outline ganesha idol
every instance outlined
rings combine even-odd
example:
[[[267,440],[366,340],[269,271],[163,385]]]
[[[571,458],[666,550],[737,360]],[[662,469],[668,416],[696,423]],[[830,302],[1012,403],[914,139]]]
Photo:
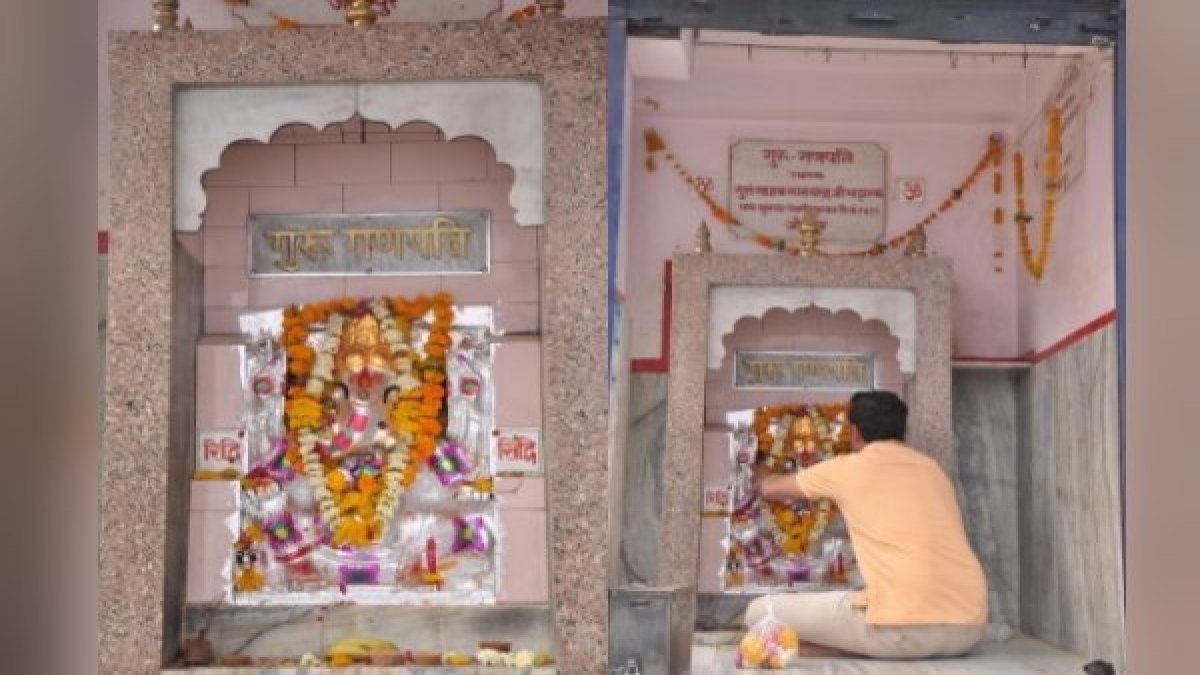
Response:
[[[378,496],[383,484],[389,455],[399,444],[410,445],[414,439],[410,431],[393,429],[389,417],[389,407],[401,392],[421,385],[413,371],[415,355],[407,352],[392,355],[382,339],[383,331],[373,315],[367,314],[354,320],[348,328],[337,356],[337,379],[326,401],[323,425],[317,435],[316,450],[336,464],[336,470],[327,475],[327,486],[345,496],[361,497],[342,501],[340,518],[370,522],[377,508],[394,510],[397,505],[380,503]],[[359,545],[350,557],[358,562],[373,554]],[[328,544],[330,533],[326,532],[323,540]],[[325,555],[330,560],[338,556]]]
[[[393,395],[420,384],[412,372],[412,357],[408,354],[398,354],[389,361],[386,346],[379,341],[380,330],[375,318],[368,314],[357,320],[351,326],[339,357],[341,378],[333,390],[326,412],[327,423],[323,433],[318,435],[318,448],[340,462],[348,478],[356,479],[364,472],[373,472],[378,476],[383,455],[397,445],[397,435],[391,428],[388,418],[388,406]]]
[[[382,561],[385,551],[375,545],[333,547],[329,523],[335,519],[366,524],[374,520],[376,509],[395,509],[397,504],[381,504],[378,499],[389,452],[401,442],[412,443],[411,433],[392,429],[388,412],[393,396],[421,384],[412,371],[415,356],[407,352],[393,355],[383,341],[384,333],[376,318],[369,313],[350,321],[331,362],[316,361],[313,372],[326,375],[332,386],[323,397],[322,422],[316,434],[315,450],[335,467],[326,477],[326,485],[315,489],[298,475],[281,486],[260,481],[255,493],[268,497],[258,515],[274,561],[285,571],[287,586],[294,588],[319,583],[321,579],[346,578],[347,567]],[[317,492],[329,490],[340,496],[335,511],[322,514]],[[312,334],[320,342],[339,339],[335,334],[321,335],[316,329]]]

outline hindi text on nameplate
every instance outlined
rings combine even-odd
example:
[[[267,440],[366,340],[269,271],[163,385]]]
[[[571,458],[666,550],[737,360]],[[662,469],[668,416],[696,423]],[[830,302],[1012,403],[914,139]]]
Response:
[[[749,140],[743,139],[732,144],[729,200],[730,210],[740,221],[767,235],[793,237],[798,235],[797,225],[809,208],[815,211],[819,221],[825,224],[821,241],[836,243],[873,243],[884,237],[887,188],[885,151],[879,144]]]
[[[235,478],[244,474],[247,470],[248,458],[244,448],[244,433],[239,429],[205,429],[197,431],[195,453],[195,473]]]
[[[493,464],[496,476],[541,475],[544,467],[542,453],[540,428],[498,428],[493,430],[491,446]]]
[[[380,275],[420,275],[483,274],[489,271],[490,215],[487,211],[448,211],[444,212],[407,212],[387,214],[252,215],[249,220],[249,264],[251,276]]]
[[[858,354],[795,353],[789,352],[736,352],[734,367],[734,387],[741,389],[797,389],[820,390],[857,390],[874,388],[874,366],[871,355]]]

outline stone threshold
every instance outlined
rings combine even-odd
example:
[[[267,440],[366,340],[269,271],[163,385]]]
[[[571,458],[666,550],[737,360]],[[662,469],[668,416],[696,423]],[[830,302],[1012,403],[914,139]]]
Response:
[[[314,667],[309,668],[288,666],[280,668],[240,667],[172,668],[160,670],[160,675],[558,675],[558,668],[483,668],[478,665],[350,665],[344,668]]]
[[[922,660],[894,660],[855,658],[803,658],[796,666],[781,670],[737,669],[733,667],[736,645],[730,643],[729,633],[723,633],[709,635],[697,634],[692,653],[691,675],[767,674],[876,675],[1080,675],[1083,665],[1093,660],[1063,650],[1036,639],[1025,636],[1017,636],[1007,641],[982,645],[971,655],[959,658]]]

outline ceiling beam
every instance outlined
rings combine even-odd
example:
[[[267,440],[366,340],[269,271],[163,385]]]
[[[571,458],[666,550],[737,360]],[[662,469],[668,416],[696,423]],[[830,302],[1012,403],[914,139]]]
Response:
[[[625,17],[631,35],[674,36],[682,28],[734,30],[776,35],[801,35],[930,40],[952,43],[997,43],[1073,45],[1108,45],[1114,40],[1121,15],[1119,0],[610,0],[610,18]]]

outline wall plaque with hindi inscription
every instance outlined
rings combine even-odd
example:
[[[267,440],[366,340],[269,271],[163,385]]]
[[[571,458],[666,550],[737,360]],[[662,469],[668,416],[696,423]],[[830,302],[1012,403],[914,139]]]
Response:
[[[860,390],[875,388],[873,356],[862,354],[843,354],[792,352],[736,352],[734,367],[734,387],[740,389]]]
[[[731,213],[742,222],[769,236],[798,237],[798,223],[811,208],[825,227],[821,242],[848,244],[875,243],[884,236],[886,217],[886,152],[882,146],[872,143],[801,142],[743,139],[734,143],[730,150],[731,160],[729,201]]]
[[[480,274],[488,272],[490,259],[490,214],[485,211],[449,211],[445,212],[405,212],[389,214],[252,215],[249,220],[249,267],[251,276],[382,275],[425,275]]]

